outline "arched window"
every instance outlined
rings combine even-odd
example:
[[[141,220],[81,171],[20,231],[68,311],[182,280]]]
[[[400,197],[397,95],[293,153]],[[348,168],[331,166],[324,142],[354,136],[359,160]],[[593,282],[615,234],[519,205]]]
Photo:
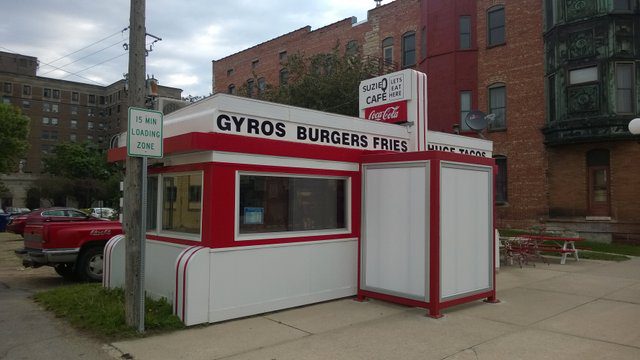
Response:
[[[393,46],[394,42],[393,37],[386,37],[382,42],[382,47],[383,59],[385,64],[388,65],[393,63]]]
[[[487,42],[488,46],[499,45],[505,43],[505,10],[503,5],[500,5],[489,8],[487,11]]]
[[[406,33],[402,36],[402,68],[410,67],[416,64],[416,49],[415,36],[415,32],[411,31]]]

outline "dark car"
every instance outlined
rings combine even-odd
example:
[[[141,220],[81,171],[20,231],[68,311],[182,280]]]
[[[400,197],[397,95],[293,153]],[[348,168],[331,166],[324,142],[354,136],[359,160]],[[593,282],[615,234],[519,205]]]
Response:
[[[47,222],[58,222],[81,221],[85,221],[102,220],[91,216],[77,209],[71,208],[55,207],[53,208],[49,208],[37,209],[27,214],[17,215],[11,217],[7,226],[7,231],[9,231],[24,236],[24,229],[27,224],[33,224]]]

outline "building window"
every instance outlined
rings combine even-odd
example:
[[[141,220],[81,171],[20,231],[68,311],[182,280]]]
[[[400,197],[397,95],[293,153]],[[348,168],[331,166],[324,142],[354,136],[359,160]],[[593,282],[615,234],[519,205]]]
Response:
[[[555,25],[556,21],[556,12],[557,0],[545,0],[545,6],[546,28],[550,29]]]
[[[79,102],[79,93],[77,92],[72,92],[71,97],[71,101],[76,103]]]
[[[26,109],[30,109],[31,107],[31,102],[27,100],[23,100],[22,103],[22,107]]]
[[[471,16],[460,16],[459,21],[459,49],[471,49]]]
[[[60,97],[60,90],[56,89],[53,89],[52,91],[52,95],[53,99],[58,99],[59,101]]]
[[[461,130],[466,131],[472,131],[466,123],[466,117],[471,110],[472,102],[472,91],[460,91],[460,126]]]
[[[415,35],[415,32],[410,32],[403,35],[402,40],[402,67],[409,67],[415,65],[416,61]]]
[[[555,75],[550,75],[547,80],[547,106],[548,122],[552,122],[556,120],[556,96],[555,79]]]
[[[617,63],[615,71],[616,81],[616,112],[625,114],[630,113],[634,113],[634,96],[633,91],[635,75],[634,74],[633,63]]]
[[[43,112],[51,112],[51,104],[47,102],[43,102],[42,105]]]
[[[247,79],[247,96],[249,97],[253,97],[254,89],[254,81],[253,79],[249,79],[248,81]]]
[[[632,9],[632,0],[613,0],[613,8],[614,10],[631,11]]]
[[[87,135],[87,141],[93,141],[93,136],[91,135]]]
[[[88,95],[88,104],[95,104],[96,102],[96,96],[94,95]]]
[[[233,75],[234,73],[234,69],[232,68],[227,70],[227,75],[228,77]]]
[[[507,156],[498,155],[494,157],[498,171],[496,178],[495,193],[495,199],[496,203],[501,204],[506,203],[508,199],[507,194]]]
[[[77,127],[77,120],[70,120],[70,128],[72,129],[76,129]]]
[[[56,113],[60,112],[59,111],[59,104],[56,103],[52,103],[51,106],[51,112]]]
[[[256,69],[257,68],[259,63],[259,59],[255,59],[251,61],[251,67],[252,69]]]
[[[12,93],[12,83],[9,82],[5,82],[3,86],[3,91],[6,93]]]
[[[5,104],[11,104],[11,102],[10,97],[6,96],[3,96],[2,99],[2,103]]]
[[[87,129],[90,130],[94,129],[94,122],[92,121],[88,121],[87,124]]]
[[[569,71],[569,85],[573,85],[598,81],[598,69],[596,65],[592,67],[584,68],[572,70]]]
[[[46,98],[51,98],[52,94],[52,90],[49,88],[43,88],[43,97]]]
[[[78,107],[76,106],[71,106],[70,109],[70,113],[73,115],[77,115],[78,113]]]
[[[106,100],[105,96],[99,96],[99,103],[100,105],[104,105],[106,104]]]
[[[505,43],[505,12],[503,6],[496,6],[489,9],[487,13],[488,34],[488,46],[492,46],[501,44]]]
[[[77,140],[77,135],[75,133],[71,133],[73,134],[70,134],[70,141],[72,142],[76,142]]]
[[[388,37],[383,40],[382,43],[383,60],[386,65],[389,65],[393,63],[393,44],[394,42],[392,37]]]
[[[52,131],[51,130],[49,139],[52,140],[57,140],[58,138],[58,132],[56,131]]]
[[[350,40],[346,45],[345,51],[345,55],[348,56],[355,56],[358,50],[358,44],[356,40]]]
[[[51,121],[51,125],[54,126],[58,126],[59,121],[58,118],[51,118],[50,121]]]
[[[279,52],[279,59],[280,63],[284,63],[287,62],[288,58],[287,51],[283,51]]]
[[[488,88],[489,94],[489,114],[495,114],[495,118],[489,125],[489,129],[493,130],[497,130],[506,129],[506,87],[502,84],[495,84]]]
[[[94,108],[87,108],[87,115],[90,117],[95,117],[96,115],[96,109]]]
[[[244,234],[304,231],[346,230],[347,224],[346,216],[347,180],[335,178],[325,178],[247,175],[240,175],[238,192],[239,204],[237,217],[239,233]]]
[[[288,83],[289,77],[289,73],[288,69],[284,68],[280,70],[279,75],[279,83],[281,86],[289,84]]]
[[[162,182],[163,186],[162,197],[162,230],[167,231],[191,234],[200,234],[201,222],[201,205],[202,201],[201,196],[196,199],[194,187],[202,187],[202,174],[182,174],[180,175],[162,175]],[[200,190],[197,195],[202,195]]]
[[[265,78],[259,78],[258,81],[258,96],[260,97],[265,94],[264,93],[266,89],[266,83]]]
[[[42,125],[50,125],[51,123],[50,118],[46,117],[43,117],[42,120]]]
[[[228,87],[228,94],[230,94],[235,95],[236,93],[236,88],[234,84],[230,84]]]
[[[26,96],[31,96],[32,92],[32,89],[30,85],[23,85],[23,95]]]
[[[588,193],[589,203],[588,214],[591,216],[610,216],[610,171],[609,167],[610,161],[610,157],[609,150],[605,149],[595,149],[587,152],[586,156],[588,179]]]

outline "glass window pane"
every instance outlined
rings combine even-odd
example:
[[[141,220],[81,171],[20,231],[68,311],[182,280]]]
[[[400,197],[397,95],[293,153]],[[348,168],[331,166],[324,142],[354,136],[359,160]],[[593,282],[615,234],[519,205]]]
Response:
[[[239,228],[241,234],[298,231],[341,229],[346,228],[345,201],[346,180],[339,179],[307,178],[243,175],[240,177],[239,202]]]
[[[460,94],[460,125],[462,130],[471,130],[466,123],[466,115],[470,112],[471,108],[471,91],[462,91]]]
[[[200,209],[201,201],[189,201],[189,190],[191,186],[201,186],[201,175],[196,175],[163,176],[163,206],[162,229],[164,230],[195,234],[200,234]]]
[[[590,67],[587,68],[572,70],[569,73],[569,84],[577,84],[596,81],[598,80],[598,67]]]

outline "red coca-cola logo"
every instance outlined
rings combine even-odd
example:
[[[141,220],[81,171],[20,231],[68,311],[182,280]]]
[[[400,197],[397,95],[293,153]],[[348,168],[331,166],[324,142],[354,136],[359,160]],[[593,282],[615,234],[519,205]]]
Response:
[[[403,122],[407,121],[407,115],[406,100],[397,102],[386,104],[365,109],[365,118],[369,120],[385,122],[390,123],[396,123]]]

